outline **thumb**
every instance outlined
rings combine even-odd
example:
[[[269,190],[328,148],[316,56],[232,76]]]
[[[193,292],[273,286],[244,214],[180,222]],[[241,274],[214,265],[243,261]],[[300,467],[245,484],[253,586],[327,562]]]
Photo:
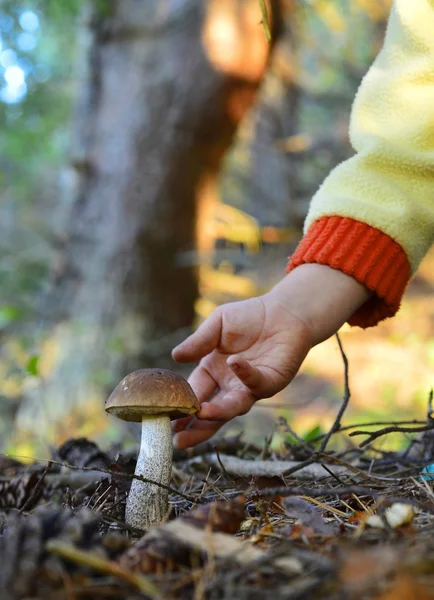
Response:
[[[216,309],[199,327],[196,331],[172,350],[172,356],[175,361],[180,362],[189,362],[199,360],[211,352],[220,345],[222,326],[222,318],[220,309]]]

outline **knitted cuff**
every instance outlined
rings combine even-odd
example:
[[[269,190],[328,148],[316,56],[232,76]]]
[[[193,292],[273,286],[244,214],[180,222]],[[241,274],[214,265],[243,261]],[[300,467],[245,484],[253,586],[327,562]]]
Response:
[[[316,263],[329,266],[353,277],[375,293],[347,322],[351,325],[356,325],[364,328],[375,325],[380,321],[395,314],[399,308],[402,297],[411,275],[410,263],[402,247],[385,233],[360,221],[337,216],[320,218],[313,223],[290,258],[286,271],[288,273],[298,266],[308,263]]]

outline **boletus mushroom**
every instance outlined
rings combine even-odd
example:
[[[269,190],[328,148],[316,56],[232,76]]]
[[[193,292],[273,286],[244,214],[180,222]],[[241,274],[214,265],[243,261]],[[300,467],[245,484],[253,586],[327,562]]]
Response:
[[[193,414],[199,410],[199,402],[187,381],[179,375],[171,371],[163,369],[141,369],[126,376],[117,386],[106,401],[105,406],[106,412],[124,420],[142,423],[141,443],[135,473],[167,486],[170,484],[171,476],[173,447],[170,420]],[[161,487],[134,478],[127,498],[125,519],[126,523],[134,527],[145,530],[161,523],[168,511],[168,491]]]

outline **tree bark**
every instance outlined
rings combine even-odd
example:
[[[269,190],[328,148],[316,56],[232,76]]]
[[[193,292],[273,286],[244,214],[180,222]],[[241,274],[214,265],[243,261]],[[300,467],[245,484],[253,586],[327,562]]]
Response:
[[[230,144],[236,126],[250,103],[266,62],[247,78],[243,77],[242,65],[235,65],[233,73],[223,73],[210,64],[201,34],[206,20],[206,1],[168,2],[168,14],[164,14],[164,3],[148,1],[140,3],[124,0],[113,3],[106,17],[94,13],[91,21],[88,77],[82,89],[76,126],[80,133],[73,163],[78,172],[78,185],[72,209],[62,272],[58,275],[52,300],[54,314],[61,320],[77,313],[83,315],[90,286],[103,322],[111,326],[120,311],[113,304],[114,297],[131,314],[146,322],[146,337],[152,340],[180,328],[191,326],[193,318],[193,304],[197,294],[196,272],[193,268],[177,266],[176,254],[195,246],[195,226],[198,201],[197,190],[200,182],[218,173],[222,156]],[[245,0],[227,1],[228,20],[234,20],[235,11],[247,10]],[[245,38],[252,33],[251,28],[237,33]],[[249,47],[248,40],[240,38],[239,42]],[[261,44],[256,35],[252,42]],[[103,300],[107,292],[112,299]]]
[[[58,259],[46,305],[53,324],[57,358],[47,369],[43,398],[48,405],[52,396],[69,402],[88,393],[83,380],[90,377],[96,384],[111,384],[113,379],[139,366],[151,366],[157,356],[161,367],[167,361],[168,346],[159,351],[160,339],[191,327],[198,290],[196,268],[177,264],[178,253],[194,249],[203,232],[197,230],[197,215],[207,214],[207,199],[214,188],[223,155],[231,143],[237,124],[250,106],[267,64],[269,49],[260,21],[259,3],[246,0],[92,0],[86,24],[86,75],[81,82],[74,125],[75,137],[72,161],[75,175],[64,245]],[[272,0],[275,31],[281,23],[279,0]],[[172,336],[169,346],[179,340]]]

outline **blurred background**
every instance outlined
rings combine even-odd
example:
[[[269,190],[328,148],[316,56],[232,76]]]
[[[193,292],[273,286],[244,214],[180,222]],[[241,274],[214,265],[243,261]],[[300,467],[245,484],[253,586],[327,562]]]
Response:
[[[273,41],[267,43],[257,0],[5,0],[0,5],[0,451],[45,457],[50,447],[72,436],[86,436],[102,443],[133,443],[135,435],[104,415],[103,400],[124,374],[137,368],[155,366],[177,369],[187,377],[190,368],[174,365],[169,351],[219,304],[264,292],[282,277],[288,257],[300,238],[309,200],[331,168],[351,154],[347,133],[351,105],[359,83],[382,45],[390,0],[270,0],[267,5]],[[434,255],[427,256],[407,293],[399,316],[367,331],[344,326],[341,337],[349,360],[352,404],[345,418],[347,422],[423,418],[434,371]],[[308,439],[332,423],[343,391],[343,362],[334,338],[313,350],[293,383],[277,397],[258,403],[249,415],[230,424],[230,431],[244,430],[246,439],[260,441],[272,431],[278,415],[286,417],[299,434]]]

